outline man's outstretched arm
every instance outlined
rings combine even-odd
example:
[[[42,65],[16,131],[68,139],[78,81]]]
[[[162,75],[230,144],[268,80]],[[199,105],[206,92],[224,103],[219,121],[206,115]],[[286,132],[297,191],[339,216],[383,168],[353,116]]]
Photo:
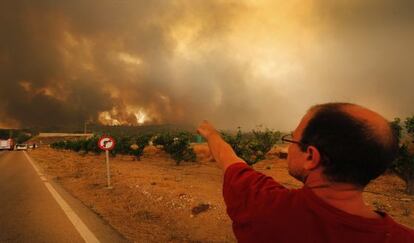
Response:
[[[288,190],[268,176],[258,172],[249,167],[243,159],[239,158],[229,144],[224,141],[214,127],[206,121],[202,122],[197,131],[207,140],[211,152],[220,167],[225,171],[223,181],[223,197],[226,204],[228,216],[232,219],[235,232],[240,230],[244,232],[246,228],[246,224],[251,224],[256,217],[257,220],[257,215],[267,215],[260,211],[264,205],[268,205],[273,203],[278,204],[284,198],[283,196]]]
[[[246,163],[244,160],[238,157],[230,145],[224,141],[216,129],[207,121],[203,121],[198,128],[197,132],[201,135],[207,140],[209,147],[210,151],[217,162],[220,168],[224,171],[231,165],[237,163]]]

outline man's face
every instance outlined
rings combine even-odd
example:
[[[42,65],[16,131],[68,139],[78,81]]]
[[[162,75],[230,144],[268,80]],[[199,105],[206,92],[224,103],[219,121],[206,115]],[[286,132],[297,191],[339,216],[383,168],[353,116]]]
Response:
[[[289,174],[301,182],[305,182],[308,172],[304,169],[304,165],[307,159],[307,153],[302,151],[297,143],[291,143],[288,148],[288,155],[287,159],[288,163],[288,170]],[[292,135],[293,140],[300,141],[302,137],[302,134],[307,125],[308,122],[314,113],[311,111],[304,116]]]

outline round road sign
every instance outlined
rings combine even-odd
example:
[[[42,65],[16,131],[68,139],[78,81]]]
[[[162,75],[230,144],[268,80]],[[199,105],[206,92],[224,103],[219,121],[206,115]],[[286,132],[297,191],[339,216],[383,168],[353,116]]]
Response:
[[[103,150],[112,150],[115,146],[115,141],[112,137],[106,136],[102,136],[98,141],[98,146]]]

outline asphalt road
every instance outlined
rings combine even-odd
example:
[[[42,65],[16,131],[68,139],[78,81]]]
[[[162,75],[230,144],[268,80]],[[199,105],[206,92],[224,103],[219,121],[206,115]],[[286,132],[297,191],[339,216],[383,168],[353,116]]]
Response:
[[[127,242],[124,238],[99,217],[87,208],[79,201],[70,195],[58,185],[42,174],[41,171],[36,171],[36,165],[23,151],[0,151],[0,242]]]

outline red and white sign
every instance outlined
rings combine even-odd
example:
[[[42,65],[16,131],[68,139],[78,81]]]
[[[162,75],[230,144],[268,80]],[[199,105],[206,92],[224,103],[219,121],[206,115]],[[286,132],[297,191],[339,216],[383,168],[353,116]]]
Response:
[[[101,148],[103,150],[112,150],[115,146],[115,140],[111,137],[107,136],[103,136],[99,139],[98,144],[99,148]]]

